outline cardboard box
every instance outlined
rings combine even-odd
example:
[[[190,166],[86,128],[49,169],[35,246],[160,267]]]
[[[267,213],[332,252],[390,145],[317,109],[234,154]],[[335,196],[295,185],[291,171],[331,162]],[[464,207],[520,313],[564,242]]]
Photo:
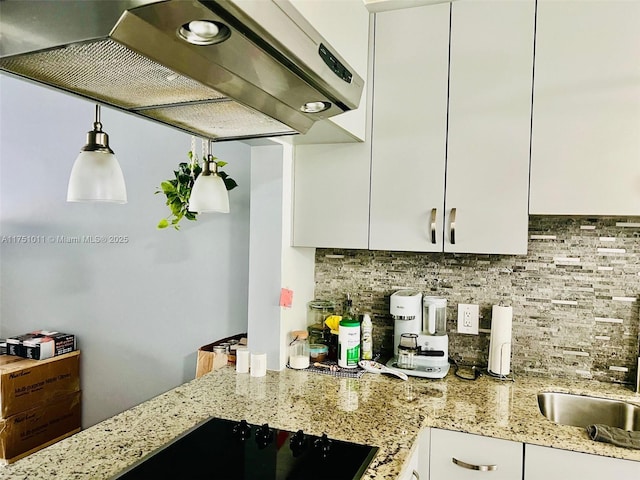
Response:
[[[41,361],[16,357],[9,357],[17,360],[4,364],[0,363],[0,418],[5,418],[35,407],[41,407],[61,397],[79,391],[80,387],[79,367],[80,351],[76,351],[68,354]]]
[[[228,337],[203,346],[199,348],[197,353],[196,374],[196,378],[199,378],[205,374],[218,369],[230,363],[235,363],[235,351],[229,354],[222,354],[216,355],[213,351],[214,346],[233,341],[246,346],[247,342],[247,333],[243,333]]]
[[[9,363],[12,363],[17,361],[21,361],[22,359],[23,358],[14,356],[6,355],[0,355],[0,367]]]
[[[79,391],[61,398],[44,406],[30,409],[4,419],[0,420],[0,463],[4,464],[11,463],[51,444],[80,431],[81,427],[81,392]]]
[[[7,354],[33,359],[42,360],[50,358],[54,356],[65,354],[76,350],[76,342],[75,335],[52,331],[40,330],[21,335],[7,338]]]

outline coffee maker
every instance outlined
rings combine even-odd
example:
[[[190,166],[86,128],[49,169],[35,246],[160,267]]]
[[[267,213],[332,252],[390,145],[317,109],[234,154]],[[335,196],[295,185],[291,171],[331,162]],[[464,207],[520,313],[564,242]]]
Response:
[[[390,298],[390,313],[394,321],[394,357],[387,362],[387,366],[401,371],[411,376],[431,378],[442,378],[446,376],[449,369],[448,354],[448,336],[446,332],[446,299],[432,296],[423,296],[420,292],[413,290],[401,290],[392,294]]]

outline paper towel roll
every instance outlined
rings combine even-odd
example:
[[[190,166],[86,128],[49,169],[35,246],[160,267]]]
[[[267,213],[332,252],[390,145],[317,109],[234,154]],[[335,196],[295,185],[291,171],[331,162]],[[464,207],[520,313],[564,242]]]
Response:
[[[494,305],[492,309],[492,318],[489,353],[488,367],[489,373],[502,376],[507,376],[510,372],[511,342],[512,318],[512,307]]]

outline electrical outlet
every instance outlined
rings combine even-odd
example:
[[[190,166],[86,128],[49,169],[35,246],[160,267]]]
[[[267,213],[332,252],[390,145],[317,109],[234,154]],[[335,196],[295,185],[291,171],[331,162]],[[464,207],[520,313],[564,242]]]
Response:
[[[478,335],[479,327],[479,305],[469,304],[458,304],[458,327],[457,331],[460,333]]]

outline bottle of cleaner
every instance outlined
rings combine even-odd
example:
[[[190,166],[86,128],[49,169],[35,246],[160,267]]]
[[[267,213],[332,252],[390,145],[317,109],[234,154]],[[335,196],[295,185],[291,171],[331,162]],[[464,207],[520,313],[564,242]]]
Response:
[[[363,319],[361,325],[361,354],[363,360],[372,360],[373,356],[372,331],[372,322],[369,314],[364,314]]]
[[[354,315],[352,311],[352,301],[348,295],[347,298],[345,312],[339,324],[338,337],[338,366],[342,368],[356,368],[360,359],[360,323]]]

